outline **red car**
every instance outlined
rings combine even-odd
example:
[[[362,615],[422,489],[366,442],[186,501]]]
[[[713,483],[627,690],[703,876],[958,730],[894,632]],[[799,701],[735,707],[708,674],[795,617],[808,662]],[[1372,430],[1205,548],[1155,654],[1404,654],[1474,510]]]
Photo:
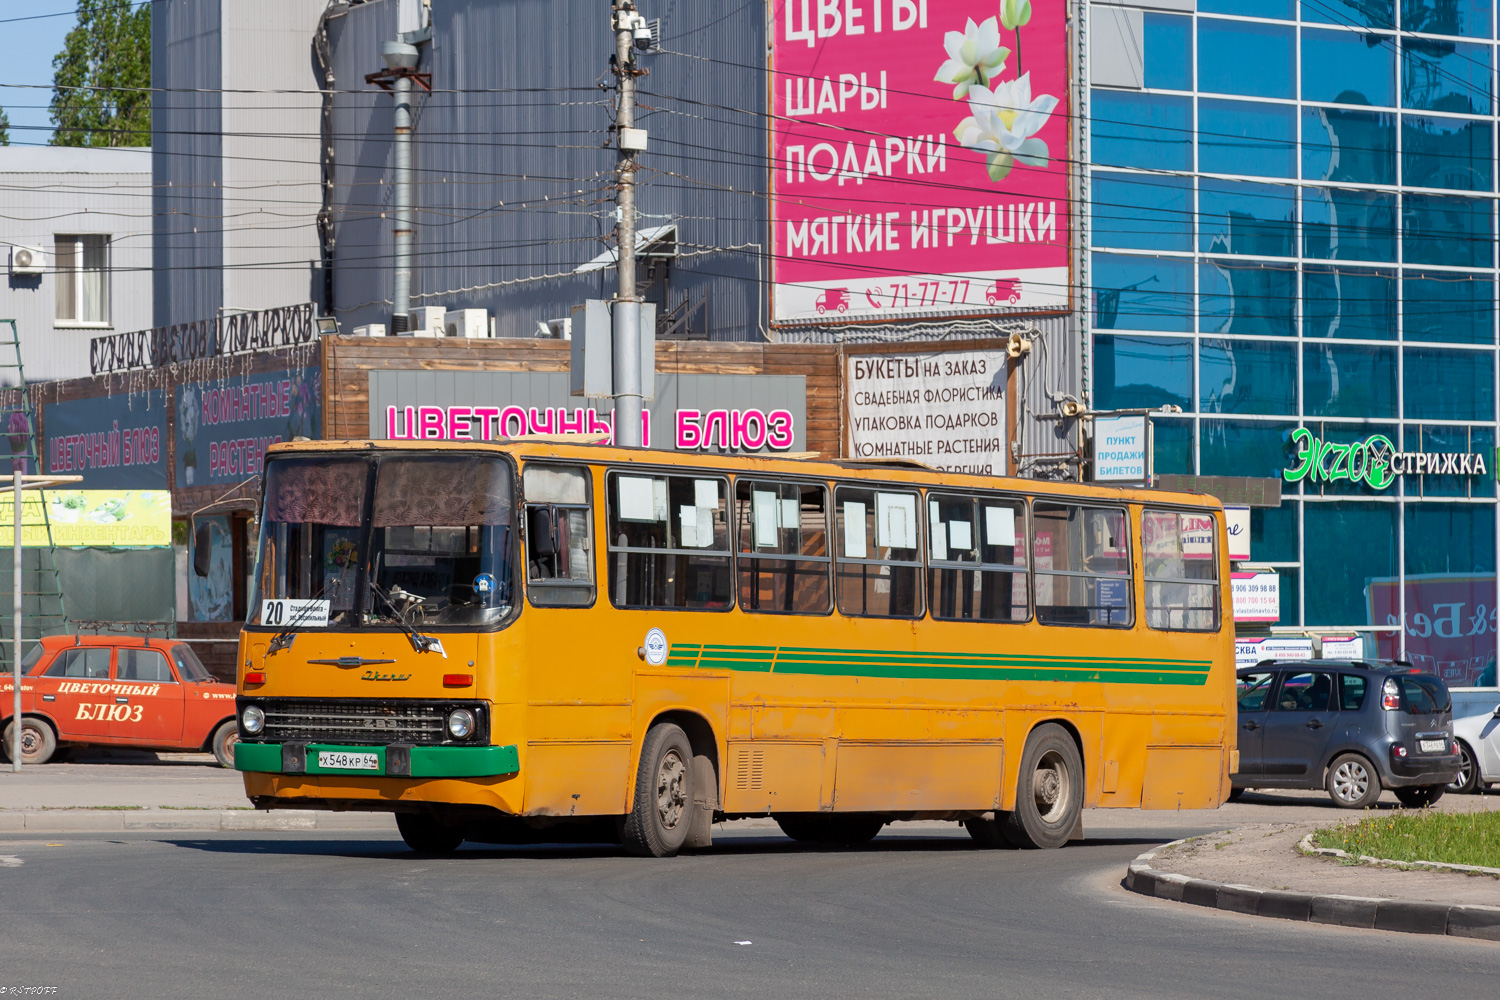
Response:
[[[43,638],[22,664],[22,765],[46,763],[60,746],[86,744],[213,752],[222,766],[233,767],[233,746],[237,739],[234,685],[214,681],[187,643],[172,640],[103,636],[55,636]],[[8,670],[0,680],[0,725],[5,740],[0,754],[8,761],[13,742],[13,678]]]

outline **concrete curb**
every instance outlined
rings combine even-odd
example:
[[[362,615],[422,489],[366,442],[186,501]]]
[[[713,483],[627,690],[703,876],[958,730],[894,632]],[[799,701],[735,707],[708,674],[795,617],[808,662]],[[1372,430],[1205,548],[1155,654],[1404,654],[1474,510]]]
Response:
[[[1391,859],[1384,859],[1366,855],[1353,855],[1340,849],[1320,848],[1314,845],[1314,833],[1309,833],[1298,843],[1298,849],[1302,854],[1345,859],[1353,859],[1360,864],[1382,867],[1389,867],[1405,870],[1434,870],[1500,876],[1500,868],[1472,865],[1424,861],[1403,861]]]
[[[1244,914],[1349,927],[1465,937],[1500,942],[1500,907],[1451,904],[1422,901],[1292,892],[1213,882],[1160,871],[1150,865],[1158,852],[1185,842],[1180,840],[1137,857],[1128,867],[1125,883],[1127,888],[1140,894]]]
[[[0,810],[0,833],[36,833],[168,831],[392,830],[396,829],[392,815],[379,813],[337,813],[329,811],[301,811],[285,810],[270,812],[241,809],[211,810],[161,810],[59,809],[34,811]]]

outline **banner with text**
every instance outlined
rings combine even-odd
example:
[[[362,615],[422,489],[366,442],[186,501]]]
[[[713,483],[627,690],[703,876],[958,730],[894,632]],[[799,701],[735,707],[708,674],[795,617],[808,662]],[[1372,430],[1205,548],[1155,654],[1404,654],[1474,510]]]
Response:
[[[268,445],[297,438],[318,439],[321,435],[321,369],[312,367],[268,372],[250,376],[189,383],[177,389],[176,487],[236,483],[260,474]]]
[[[83,489],[166,489],[169,445],[164,390],[158,390],[52,403],[44,406],[44,450],[47,472],[83,476]]]
[[[1060,0],[773,0],[772,144],[774,323],[993,314],[1003,309],[1063,309],[1069,303],[1069,206],[1066,4]]]
[[[1436,674],[1451,687],[1488,686],[1496,684],[1497,627],[1500,623],[1500,611],[1496,598],[1496,577],[1492,574],[1410,574],[1405,581],[1405,656],[1413,665]],[[1398,627],[1402,620],[1397,581],[1389,577],[1371,580],[1366,590],[1372,624]],[[1380,632],[1375,640],[1379,656],[1388,658],[1400,655],[1399,633]]]
[[[1006,475],[1006,401],[1007,355],[1002,351],[955,351],[922,355],[871,354],[847,356],[845,378],[848,415],[848,456],[854,458],[910,458],[947,471],[989,475]]]
[[[128,547],[166,546],[171,544],[171,493],[166,490],[87,490],[24,491],[22,503],[22,543],[24,547],[68,547],[91,546]],[[0,548],[13,545],[15,522],[13,492],[0,492]]]

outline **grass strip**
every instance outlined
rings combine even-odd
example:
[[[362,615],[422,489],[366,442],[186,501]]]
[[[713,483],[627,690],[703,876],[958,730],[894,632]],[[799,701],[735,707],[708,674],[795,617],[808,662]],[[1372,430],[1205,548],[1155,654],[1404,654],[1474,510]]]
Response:
[[[1352,854],[1401,861],[1426,861],[1500,868],[1500,812],[1444,813],[1422,812],[1372,815],[1355,823],[1316,830],[1314,841],[1317,847],[1339,849]]]

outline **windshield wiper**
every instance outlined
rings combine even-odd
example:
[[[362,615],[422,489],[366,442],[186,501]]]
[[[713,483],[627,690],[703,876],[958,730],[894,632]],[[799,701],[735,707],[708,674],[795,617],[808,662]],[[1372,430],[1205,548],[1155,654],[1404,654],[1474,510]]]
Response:
[[[307,619],[313,616],[313,606],[305,605],[302,610],[291,616],[292,620],[283,628],[276,633],[269,642],[267,655],[273,655],[282,649],[289,648],[293,643],[297,635],[296,629]],[[308,601],[316,601],[320,597],[327,585],[326,581]]]
[[[405,620],[403,613],[389,596],[379,588],[373,579],[368,579],[367,583],[372,591],[390,610],[400,628],[406,633],[415,651],[419,653],[436,651],[446,659],[446,653],[438,637],[421,634]]]

